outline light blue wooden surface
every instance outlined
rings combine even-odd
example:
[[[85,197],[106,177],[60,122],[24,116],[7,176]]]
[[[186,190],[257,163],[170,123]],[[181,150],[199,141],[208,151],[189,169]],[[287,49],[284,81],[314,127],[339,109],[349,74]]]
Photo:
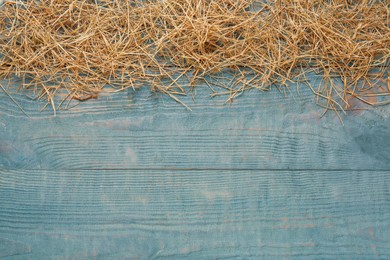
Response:
[[[231,104],[224,104],[226,97],[210,98],[208,87],[198,86],[194,101],[191,96],[181,98],[193,111],[189,111],[166,96],[157,96],[146,89],[137,92],[129,91],[100,97],[81,104],[70,111],[59,111],[55,117],[50,109],[39,114],[42,104],[28,99],[23,92],[11,94],[32,118],[28,119],[4,93],[0,90],[0,257],[7,259],[81,259],[85,258],[114,259],[184,258],[195,259],[234,258],[294,258],[389,259],[390,253],[390,107],[351,111],[342,116],[344,126],[333,112],[320,118],[323,110],[315,105],[313,95],[303,86],[299,95],[293,87],[286,98],[275,90],[268,93],[253,91],[247,92]]]

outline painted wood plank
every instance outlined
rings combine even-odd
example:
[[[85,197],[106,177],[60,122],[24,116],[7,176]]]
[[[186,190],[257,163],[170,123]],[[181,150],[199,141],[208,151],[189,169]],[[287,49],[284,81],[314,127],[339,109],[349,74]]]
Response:
[[[266,93],[255,91],[246,93],[231,104],[225,104],[226,96],[213,98],[209,97],[210,91],[204,86],[199,86],[194,101],[191,96],[183,97],[183,101],[191,107],[190,111],[166,96],[156,96],[146,89],[135,92],[131,90],[111,95],[103,95],[97,100],[90,100],[68,111],[59,111],[55,117],[50,109],[39,114],[40,104],[25,97],[26,92],[13,93],[13,97],[23,106],[32,119],[27,118],[20,110],[4,93],[0,92],[0,168],[48,169],[246,169],[366,169],[387,170],[390,166],[390,107],[380,107],[363,111],[359,110],[351,111],[342,117],[344,125],[342,125],[335,113],[330,112],[321,118],[323,110],[315,105],[314,98],[308,88],[301,87],[299,93],[295,90],[295,86],[291,87],[291,93],[286,96],[275,90]],[[312,77],[312,85],[320,78]]]
[[[390,259],[390,191],[390,175],[388,171],[307,171],[213,170],[145,170],[81,170],[66,171],[30,170],[0,170],[0,257],[7,259],[61,259],[94,257],[99,259],[128,258],[135,259],[168,258],[210,259],[217,256],[227,258],[311,258]]]
[[[225,104],[226,97],[209,98],[210,91],[204,86],[198,86],[195,100],[190,96],[181,98],[193,111],[186,109],[165,96],[156,96],[146,89],[101,96],[98,100],[82,103],[70,111],[59,111],[55,117],[50,110],[39,113],[40,104],[27,98],[25,92],[11,93],[32,118],[27,118],[7,96],[0,91],[0,257],[13,259],[78,258],[194,258],[209,259],[218,256],[228,258],[369,258],[390,259],[390,209],[388,184],[390,179],[390,107],[350,111],[343,118],[343,126],[333,112],[320,118],[323,111],[314,104],[313,96],[308,89],[301,88],[298,94],[294,86],[286,98],[275,90],[265,93],[250,91],[231,104]],[[320,79],[311,77],[313,84]]]

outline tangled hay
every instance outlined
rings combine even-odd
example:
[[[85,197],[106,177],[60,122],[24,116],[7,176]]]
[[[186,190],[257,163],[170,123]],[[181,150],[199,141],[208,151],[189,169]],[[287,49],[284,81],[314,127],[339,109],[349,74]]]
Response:
[[[33,90],[37,97],[46,99],[55,111],[62,106],[55,103],[57,96],[61,96],[62,101],[75,99],[81,101],[96,97],[105,87],[110,86],[118,90],[150,86],[152,90],[167,94],[179,102],[177,96],[186,94],[186,86],[195,86],[201,80],[213,89],[212,85],[225,89],[230,99],[249,89],[269,90],[272,86],[286,87],[293,82],[305,82],[317,97],[317,102],[328,110],[343,110],[351,108],[351,100],[359,100],[371,105],[384,105],[389,101],[373,101],[372,97],[390,95],[390,84],[388,68],[390,53],[390,6],[387,0],[277,0],[273,1],[251,0],[151,0],[147,1],[95,0],[30,0],[26,1],[6,1],[0,10],[0,78],[15,77],[23,79],[23,88]],[[311,86],[306,77],[310,73],[322,74],[323,80],[318,86]],[[218,72],[228,72],[233,75],[228,85],[220,83]],[[188,79],[188,84],[181,82],[184,78]]]

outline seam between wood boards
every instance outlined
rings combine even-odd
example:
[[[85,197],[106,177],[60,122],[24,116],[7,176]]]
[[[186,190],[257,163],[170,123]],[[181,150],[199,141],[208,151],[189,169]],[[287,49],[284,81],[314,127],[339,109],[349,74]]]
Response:
[[[59,169],[51,168],[53,169],[47,168],[0,168],[0,172],[9,170],[10,171],[69,171],[86,171],[84,172],[93,171],[260,171],[267,172],[265,171],[274,172],[339,172],[343,171],[360,172],[389,172],[390,175],[390,167],[387,169],[359,169],[343,168],[325,169],[319,168],[297,169],[293,169],[273,168],[269,169],[265,168],[207,168],[209,167],[201,168],[188,168],[160,167],[147,167],[149,168],[141,167],[135,167],[131,168],[65,168]]]

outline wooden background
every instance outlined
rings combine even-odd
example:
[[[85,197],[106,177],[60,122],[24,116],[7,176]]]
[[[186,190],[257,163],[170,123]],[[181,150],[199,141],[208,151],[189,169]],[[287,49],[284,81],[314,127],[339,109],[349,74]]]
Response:
[[[274,90],[267,93],[252,91],[245,93],[232,103],[225,104],[226,97],[211,98],[207,86],[198,86],[194,100],[190,96],[181,98],[193,111],[188,110],[168,97],[155,95],[147,89],[100,96],[97,100],[89,100],[68,111],[59,111],[55,117],[50,109],[39,112],[43,104],[29,99],[24,91],[11,94],[24,108],[31,118],[27,116],[0,90],[0,258],[11,259],[120,259],[187,258],[191,259],[240,258],[295,258],[390,259],[390,107],[351,111],[342,116],[343,125],[333,112],[321,117],[323,110],[315,105],[313,96],[307,88],[301,88],[299,92],[293,87],[287,97]],[[318,78],[312,77],[313,85]]]

